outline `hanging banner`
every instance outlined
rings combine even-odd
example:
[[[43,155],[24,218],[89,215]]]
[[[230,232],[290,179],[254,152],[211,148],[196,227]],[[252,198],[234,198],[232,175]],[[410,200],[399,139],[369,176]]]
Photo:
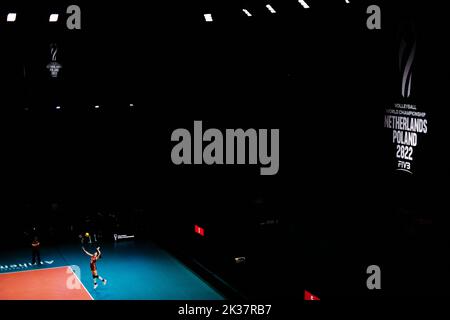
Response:
[[[400,42],[398,48],[398,60],[399,72],[398,91],[401,97],[399,102],[385,109],[384,122],[384,127],[390,130],[391,134],[391,142],[395,147],[395,170],[402,171],[410,174],[414,174],[417,147],[421,144],[424,135],[428,134],[428,124],[427,113],[414,103],[413,94],[412,94],[415,89],[413,80],[415,72],[417,40],[413,30],[411,26],[401,31]]]
[[[62,67],[63,66],[56,61],[56,57],[58,50],[58,49],[56,44],[51,44],[50,48],[51,62],[47,65],[47,69],[49,69],[51,77],[53,78],[57,78],[59,72]]]

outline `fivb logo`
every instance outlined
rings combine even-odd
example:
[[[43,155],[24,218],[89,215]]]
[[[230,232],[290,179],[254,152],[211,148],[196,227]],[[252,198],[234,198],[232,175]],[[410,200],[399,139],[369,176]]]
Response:
[[[416,49],[416,41],[411,27],[408,27],[403,30],[401,37],[399,52],[399,67],[401,75],[402,82],[401,83],[401,93],[403,98],[409,98],[411,94],[411,84],[413,72],[412,71],[415,57]]]

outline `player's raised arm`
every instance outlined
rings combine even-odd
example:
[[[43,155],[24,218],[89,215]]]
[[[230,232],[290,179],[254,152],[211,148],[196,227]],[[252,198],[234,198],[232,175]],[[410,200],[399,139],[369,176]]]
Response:
[[[94,255],[90,254],[88,251],[87,252],[83,246],[82,249],[87,255],[92,256]]]
[[[100,247],[97,247],[98,258],[100,258],[101,254]]]

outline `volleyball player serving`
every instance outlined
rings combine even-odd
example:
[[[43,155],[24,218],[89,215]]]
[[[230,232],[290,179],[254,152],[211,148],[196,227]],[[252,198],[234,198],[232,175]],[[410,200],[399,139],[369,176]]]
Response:
[[[90,260],[90,268],[92,273],[94,284],[94,289],[96,289],[98,285],[97,282],[97,278],[101,280],[99,281],[102,281],[105,286],[107,282],[107,280],[98,275],[96,264],[97,260],[100,259],[101,255],[100,247],[97,247],[96,253],[92,254],[87,251],[86,251],[84,247],[82,247],[83,251],[88,255],[91,257]]]

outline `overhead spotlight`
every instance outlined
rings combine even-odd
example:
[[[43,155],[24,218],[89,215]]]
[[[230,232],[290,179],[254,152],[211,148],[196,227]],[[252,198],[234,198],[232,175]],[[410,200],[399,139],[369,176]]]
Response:
[[[242,9],[245,14],[249,17],[251,17],[252,16],[250,12],[246,9]]]
[[[9,13],[7,16],[7,22],[15,22],[16,20],[17,14],[15,13]]]
[[[134,107],[134,104],[132,103],[130,103],[130,107]]]
[[[61,109],[61,106],[57,105],[59,106],[56,106],[56,109],[59,110]]]
[[[270,4],[267,4],[266,7],[271,13],[276,13],[276,12]]]
[[[59,17],[59,15],[57,14],[51,14],[49,18],[49,22],[57,22]]]
[[[297,1],[301,4],[303,8],[308,9],[309,7],[309,5],[303,0],[299,0]]]
[[[348,5],[350,2],[349,0],[345,0],[345,1]]]
[[[99,105],[95,105],[94,107],[95,109],[99,109],[101,107]]]
[[[204,14],[205,21],[208,22],[212,22],[213,20],[212,15],[210,14]]]

